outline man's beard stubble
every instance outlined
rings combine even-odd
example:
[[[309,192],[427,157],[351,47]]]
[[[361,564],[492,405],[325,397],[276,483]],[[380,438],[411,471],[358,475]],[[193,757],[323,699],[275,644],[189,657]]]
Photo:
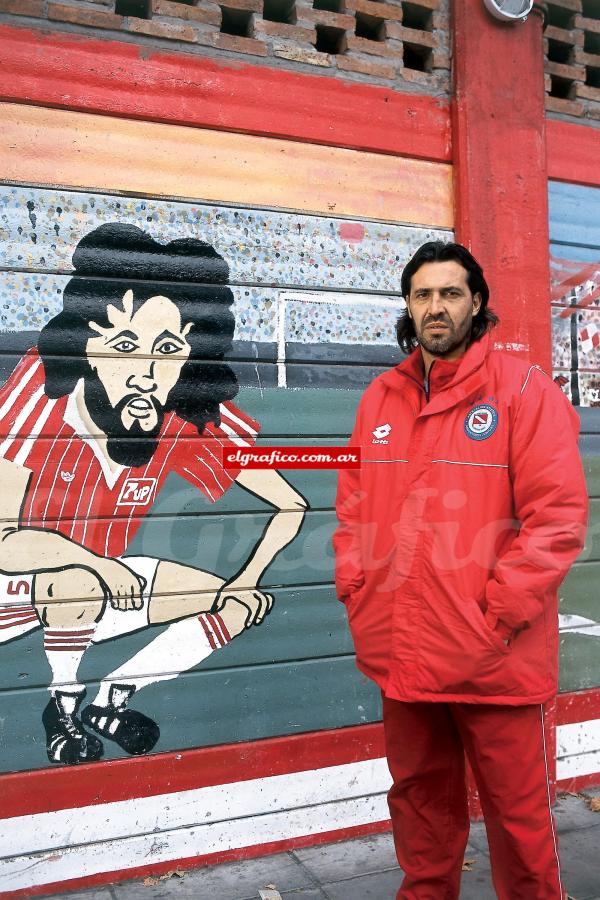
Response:
[[[157,415],[157,422],[154,428],[148,432],[143,431],[139,423],[135,421],[129,430],[123,424],[121,413],[133,395],[123,398],[116,407],[112,406],[102,383],[96,373],[92,371],[84,377],[84,396],[86,407],[93,421],[107,437],[107,451],[111,459],[117,464],[135,468],[147,464],[156,451],[164,418],[164,408],[158,404],[154,398],[150,398]]]
[[[472,316],[467,316],[457,328],[448,316],[440,316],[435,318],[431,318],[423,322],[419,331],[416,335],[419,344],[433,356],[443,356],[454,351],[462,345],[468,342],[472,324]],[[434,323],[444,324],[448,330],[446,334],[427,336],[426,326]]]

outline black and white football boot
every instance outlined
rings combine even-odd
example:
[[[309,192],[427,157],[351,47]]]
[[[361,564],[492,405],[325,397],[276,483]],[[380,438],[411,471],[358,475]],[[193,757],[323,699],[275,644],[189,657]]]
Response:
[[[51,697],[42,715],[42,721],[46,732],[48,760],[54,763],[76,764],[94,761],[102,757],[104,748],[102,742],[92,735],[85,731],[77,714],[86,692],[65,692],[57,690]]]
[[[159,726],[151,719],[138,711],[126,708],[135,691],[134,685],[112,684],[109,693],[109,702],[107,706],[89,705],[82,711],[82,721],[102,737],[115,742],[130,755],[142,755],[152,750],[160,736]]]

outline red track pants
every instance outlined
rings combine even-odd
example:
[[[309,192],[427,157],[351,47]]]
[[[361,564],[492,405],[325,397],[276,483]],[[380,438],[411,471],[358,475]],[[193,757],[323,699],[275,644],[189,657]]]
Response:
[[[405,875],[396,900],[458,900],[461,872],[469,831],[465,762],[465,752],[477,782],[488,837],[494,886],[500,900],[562,900],[563,896],[554,824],[550,806],[542,706],[515,707],[453,703],[400,703],[384,697],[383,703],[386,750],[393,781],[388,797],[397,856]]]

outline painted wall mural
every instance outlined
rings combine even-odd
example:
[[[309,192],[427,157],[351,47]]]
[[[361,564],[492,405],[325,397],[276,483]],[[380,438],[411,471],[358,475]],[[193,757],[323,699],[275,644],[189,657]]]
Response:
[[[570,398],[575,406],[600,407],[600,263],[586,263],[554,258],[552,269],[553,280],[552,289],[552,328],[554,359],[554,380]]]
[[[600,405],[600,228],[600,189],[550,181],[549,188],[549,214],[551,265],[551,295],[553,378],[580,412],[582,426],[580,444],[590,492],[590,523],[584,552],[568,576],[560,591],[561,665],[561,690],[573,690],[595,687],[599,684],[600,660],[600,631],[597,590],[600,577],[597,546],[600,518],[600,422],[597,410]]]
[[[0,190],[0,223],[4,268],[0,275],[0,447],[7,521],[17,537],[30,528],[29,563],[17,562],[14,535],[4,544],[0,636],[9,726],[0,731],[1,764],[4,771],[228,742],[371,721],[379,716],[378,698],[355,672],[342,612],[333,601],[330,552],[335,476],[333,472],[241,473],[223,471],[219,463],[221,446],[264,439],[269,443],[338,443],[348,434],[361,389],[382,369],[399,359],[392,328],[401,305],[395,273],[421,241],[450,234],[442,229],[168,200],[8,186]],[[595,684],[597,622],[577,568],[564,587],[562,682],[570,689]],[[572,378],[571,313],[591,315],[598,304],[590,264],[567,260],[554,266],[555,376]],[[67,562],[47,569],[48,538],[65,542]],[[578,332],[578,384],[593,357]],[[73,550],[111,560],[88,565],[67,555]],[[593,535],[585,562],[590,574],[598,553]],[[308,699],[319,685],[326,699],[317,709]],[[585,458],[589,477],[596,478],[594,454]]]
[[[332,560],[327,547],[333,524],[334,472],[231,471],[221,466],[223,448],[248,446],[265,434],[268,442],[338,443],[349,431],[359,393],[377,372],[399,358],[392,329],[402,303],[393,273],[423,240],[448,234],[442,230],[180,202],[6,186],[0,193],[0,225],[5,270],[0,274],[0,500],[5,527],[0,560],[0,654],[11,686],[7,699],[17,726],[1,731],[2,769],[82,762],[375,720],[379,712],[376,694],[354,671],[342,612],[332,600]],[[317,685],[335,682],[343,680],[319,711],[309,700]]]
[[[40,627],[44,630],[44,650],[52,675],[49,700],[42,714],[49,762],[79,763],[101,758],[106,740],[135,755],[151,751],[160,735],[158,723],[128,705],[136,691],[194,667],[247,628],[262,623],[274,599],[257,587],[268,564],[298,533],[306,506],[305,499],[276,472],[233,472],[223,468],[222,449],[253,444],[259,425],[231,402],[237,393],[237,380],[231,368],[220,361],[229,348],[234,327],[227,264],[211,245],[188,237],[161,245],[136,226],[109,222],[82,237],[73,254],[74,275],[63,288],[63,310],[43,327],[36,348],[29,351],[4,386],[1,395],[0,489],[4,530],[0,560],[4,581],[0,610],[3,641],[16,639]],[[169,473],[180,474],[214,503],[234,481],[278,511],[258,539],[250,558],[234,578],[226,581],[211,573],[156,558],[123,556]],[[90,645],[167,622],[173,624],[102,681],[95,698],[84,707],[85,686],[78,681],[79,664]]]
[[[551,297],[554,379],[576,406],[595,408],[600,406],[600,228],[600,189],[551,181],[549,189],[551,255]]]
[[[600,407],[600,261],[588,263],[553,257],[552,262],[552,295],[553,355],[554,379],[576,406]]]

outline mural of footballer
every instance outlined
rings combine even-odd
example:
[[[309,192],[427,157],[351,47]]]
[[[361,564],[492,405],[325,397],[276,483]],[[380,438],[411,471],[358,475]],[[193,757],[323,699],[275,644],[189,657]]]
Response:
[[[104,754],[102,739],[111,740],[133,755],[148,752],[159,738],[159,726],[148,717],[128,706],[133,695],[146,685],[173,678],[196,665],[243,630],[262,622],[274,599],[257,587],[266,568],[299,531],[307,504],[276,471],[232,471],[222,468],[222,450],[252,445],[259,426],[230,402],[238,390],[236,375],[222,359],[231,346],[234,327],[228,265],[212,246],[188,237],[162,245],[136,226],[109,222],[81,239],[73,255],[74,274],[64,288],[63,309],[41,332],[37,346],[24,356],[0,392],[0,641],[13,640],[41,626],[44,630],[44,648],[52,674],[49,701],[43,713],[49,761],[72,764],[98,759]],[[178,473],[214,502],[235,482],[276,509],[244,567],[227,583],[213,574],[173,562],[145,557],[122,557],[170,471]],[[84,707],[85,688],[77,678],[80,661],[90,645],[154,625],[169,625],[102,681],[96,698]]]

